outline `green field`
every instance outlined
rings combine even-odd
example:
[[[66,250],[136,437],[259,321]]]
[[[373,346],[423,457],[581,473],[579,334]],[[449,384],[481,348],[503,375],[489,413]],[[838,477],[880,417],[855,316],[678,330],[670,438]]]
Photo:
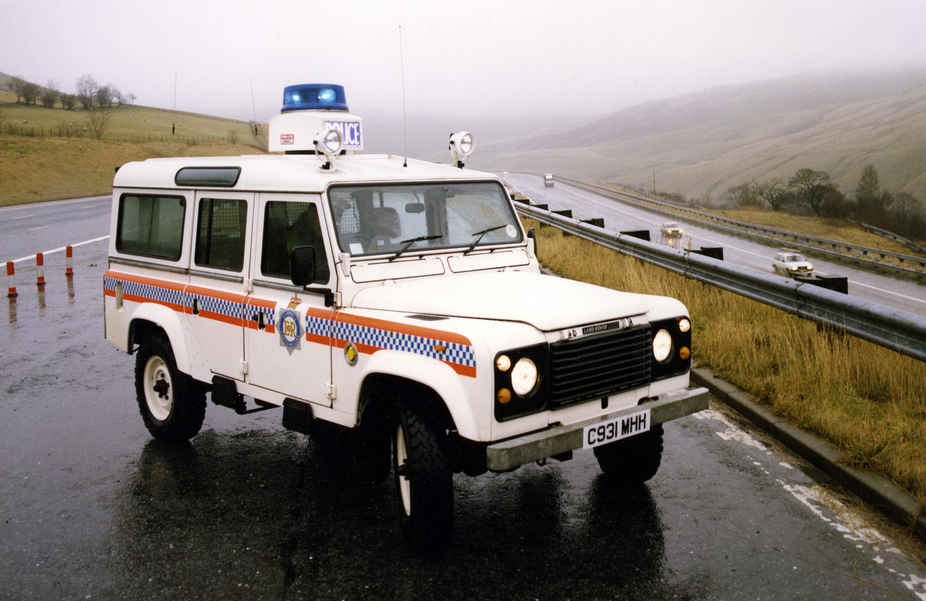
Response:
[[[264,153],[266,140],[255,135],[251,125],[247,122],[139,106],[127,106],[110,109],[112,118],[101,139],[94,139],[83,129],[87,124],[87,112],[16,104],[8,91],[0,94],[0,206],[106,194],[110,193],[115,169],[128,162],[150,158],[174,156],[208,156]],[[65,137],[68,122],[80,125],[70,137]],[[259,130],[265,136],[266,126]]]

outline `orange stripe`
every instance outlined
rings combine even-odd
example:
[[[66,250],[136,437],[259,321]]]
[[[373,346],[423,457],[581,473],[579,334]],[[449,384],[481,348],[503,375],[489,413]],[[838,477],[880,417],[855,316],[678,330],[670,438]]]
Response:
[[[455,333],[417,326],[412,326],[395,322],[379,319],[339,313],[337,318],[339,322],[393,332],[459,344],[466,346],[472,346],[471,341],[464,336]]]

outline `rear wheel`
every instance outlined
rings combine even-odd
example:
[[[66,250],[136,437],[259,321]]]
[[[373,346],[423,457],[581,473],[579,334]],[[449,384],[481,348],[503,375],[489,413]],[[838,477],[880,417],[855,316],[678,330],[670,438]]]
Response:
[[[632,484],[645,482],[654,477],[660,466],[663,449],[663,424],[658,424],[646,432],[596,448],[594,452],[600,467],[609,477]]]
[[[453,498],[452,467],[447,448],[446,437],[442,430],[431,423],[415,410],[404,409],[399,412],[399,420],[394,439],[394,466],[396,486],[403,531],[408,542],[413,548],[434,548],[443,546],[449,539],[452,521]]]
[[[137,351],[135,373],[137,403],[146,428],[156,438],[170,442],[180,442],[188,440],[197,434],[204,421],[206,404],[204,387],[188,376],[178,371],[170,344],[154,336],[146,340]]]

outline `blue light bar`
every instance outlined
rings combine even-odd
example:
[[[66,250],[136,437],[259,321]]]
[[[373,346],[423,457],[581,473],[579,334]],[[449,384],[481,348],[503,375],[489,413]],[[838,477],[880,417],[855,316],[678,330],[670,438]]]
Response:
[[[327,84],[300,84],[286,87],[284,91],[284,101],[281,113],[300,110],[333,110],[348,111],[343,86]]]

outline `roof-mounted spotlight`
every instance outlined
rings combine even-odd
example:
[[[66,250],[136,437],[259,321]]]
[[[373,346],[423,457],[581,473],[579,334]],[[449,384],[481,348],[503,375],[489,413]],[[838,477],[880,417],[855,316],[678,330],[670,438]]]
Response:
[[[463,161],[474,151],[474,137],[471,133],[463,131],[451,135],[449,146],[457,167],[462,169],[464,165]]]
[[[315,153],[320,156],[324,155],[326,160],[323,162],[322,169],[330,169],[331,165],[340,153],[342,146],[342,138],[340,132],[336,129],[331,129],[317,133],[314,141]]]

